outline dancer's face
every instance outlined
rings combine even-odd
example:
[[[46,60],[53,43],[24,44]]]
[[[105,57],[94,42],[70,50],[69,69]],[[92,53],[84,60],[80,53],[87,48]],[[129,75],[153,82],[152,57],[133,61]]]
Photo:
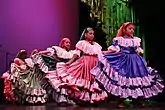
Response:
[[[94,37],[94,30],[90,29],[92,30],[90,30],[86,33],[85,34],[85,39],[89,41],[93,41]]]
[[[64,47],[66,50],[70,50],[71,45],[71,41],[68,39],[66,39],[63,45],[64,45]]]
[[[129,24],[128,27],[127,25],[124,31],[125,35],[132,37],[134,34],[134,25],[133,24]]]

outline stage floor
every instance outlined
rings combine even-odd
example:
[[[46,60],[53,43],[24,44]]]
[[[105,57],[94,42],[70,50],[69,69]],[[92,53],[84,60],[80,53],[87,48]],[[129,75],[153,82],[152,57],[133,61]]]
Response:
[[[29,106],[21,105],[6,104],[0,105],[0,110],[115,110],[119,109],[115,106],[117,106],[117,103],[115,102],[111,102],[107,104],[103,104],[98,106],[76,106],[60,107],[58,106],[54,103],[49,103],[42,105]],[[148,106],[142,108],[138,107],[128,107],[124,109],[129,110],[161,110],[165,109],[165,102],[160,103],[156,102],[158,103],[150,103],[150,105],[146,105]]]

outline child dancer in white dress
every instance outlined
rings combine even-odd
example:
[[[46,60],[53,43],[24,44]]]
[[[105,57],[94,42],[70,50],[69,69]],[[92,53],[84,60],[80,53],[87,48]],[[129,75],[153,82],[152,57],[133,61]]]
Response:
[[[81,39],[76,45],[76,51],[73,56],[71,60],[65,64],[62,64],[58,63],[57,66],[57,73],[60,77],[61,75],[61,80],[64,82],[60,85],[65,84],[69,84],[62,88],[64,88],[68,89],[68,91],[72,97],[81,102],[93,103],[105,100],[107,97],[107,93],[99,88],[97,82],[96,82],[94,77],[90,72],[90,71],[93,67],[97,65],[98,59],[97,55],[101,53],[101,51],[102,47],[97,43],[93,41],[94,37],[94,30],[91,28],[86,28],[83,32],[81,38]],[[72,86],[74,85],[77,89],[79,92],[78,96],[77,94],[77,91],[73,90],[74,91],[70,91],[70,85]]]

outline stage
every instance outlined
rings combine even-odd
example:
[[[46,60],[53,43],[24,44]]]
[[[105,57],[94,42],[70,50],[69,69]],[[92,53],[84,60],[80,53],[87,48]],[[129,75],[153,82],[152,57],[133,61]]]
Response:
[[[20,105],[6,104],[1,104],[0,106],[0,110],[115,110],[119,109],[115,106],[117,106],[117,103],[113,101],[110,102],[106,104],[102,104],[98,106],[75,106],[61,107],[57,106],[55,103],[49,103],[42,105],[28,106],[24,105]],[[142,110],[163,110],[165,108],[164,104],[165,104],[164,102],[160,103],[156,102],[158,103],[152,103],[151,105],[147,105],[147,106],[142,108],[138,107],[131,107],[131,106],[124,109],[136,110],[134,109],[139,110],[139,109]]]
[[[118,109],[117,106],[117,101],[114,97],[110,97],[108,101],[94,105],[83,105],[67,106],[61,107],[55,103],[51,102],[47,102],[46,104],[38,105],[20,105],[12,103],[9,103],[5,98],[4,93],[3,95],[4,79],[2,78],[0,78],[0,97],[1,95],[0,102],[0,110],[56,110],[54,109],[59,110],[91,110],[114,110]],[[136,110],[134,109],[141,110],[163,110],[165,107],[164,95],[162,94],[161,94],[156,97],[152,99],[148,100],[145,101],[145,107],[141,107],[131,104],[131,101],[126,101],[126,103],[127,107],[124,109],[131,109]]]

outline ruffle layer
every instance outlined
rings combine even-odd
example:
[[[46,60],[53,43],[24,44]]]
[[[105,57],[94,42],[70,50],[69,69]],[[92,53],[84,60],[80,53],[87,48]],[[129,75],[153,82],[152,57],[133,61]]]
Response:
[[[51,91],[52,98],[56,103],[60,104],[61,103],[65,103],[71,105],[75,105],[76,103],[72,100],[71,99],[69,96],[68,91],[67,93],[66,89],[62,88],[55,89],[51,88],[53,89],[49,91]]]
[[[100,71],[100,74],[96,76],[96,78],[104,87],[108,92],[116,96],[119,96],[123,98],[127,98],[130,97],[135,98],[140,97],[149,98],[156,95],[161,92],[163,91],[164,87],[161,83],[157,82],[149,87],[139,86],[138,86],[131,88],[122,86],[124,85],[120,85],[113,83],[112,79],[110,82],[109,76],[108,78],[106,74],[107,73],[104,73]]]
[[[97,55],[101,53],[101,50],[102,48],[98,43],[94,42],[92,46],[89,42],[88,42],[84,40],[79,41],[76,45],[76,49],[79,50],[80,50],[84,53],[90,55]],[[76,51],[78,52],[74,54],[76,54],[80,55],[80,52]]]
[[[108,92],[114,95],[119,96],[123,98],[131,97],[134,98],[141,97],[148,98],[154,96],[163,91],[164,87],[159,80],[156,80],[156,75],[152,74],[148,74],[148,76],[142,77],[132,78],[128,78],[124,76],[122,76],[114,69],[113,69],[105,58],[101,58],[100,56],[99,60],[101,64],[101,67],[98,66],[92,69],[91,72],[95,77],[104,87]]]
[[[65,103],[70,105],[74,105],[75,103],[74,101],[70,99],[68,94],[66,90],[63,88],[61,89],[60,87],[59,89],[57,85],[61,84],[61,80],[58,79],[57,75],[55,70],[51,70],[53,71],[49,71],[44,75],[46,76],[42,79],[41,84],[42,88],[47,91],[47,95],[49,96],[49,100],[52,100],[59,104],[61,103]],[[35,55],[37,56],[33,57],[35,62],[36,61],[39,65],[45,65],[42,67],[46,67],[45,61],[43,59],[41,55]],[[40,77],[38,76],[41,81],[42,76]],[[49,70],[49,65],[48,68]],[[63,86],[65,85],[64,83]],[[41,61],[38,61],[39,60]]]
[[[118,43],[118,45],[125,47],[130,47],[128,46],[132,47],[136,47],[135,46],[139,47],[141,42],[141,39],[137,37],[133,37],[132,39],[125,39],[125,38],[121,36],[122,37],[116,37],[112,40],[115,41],[119,42]]]
[[[114,80],[112,81],[116,82],[117,85],[129,87],[132,86],[140,86],[145,87],[149,86],[156,81],[152,79],[154,79],[156,74],[155,75],[151,74],[146,75],[148,76],[143,77],[129,78],[131,77],[127,78],[128,77],[123,76],[114,69],[103,56],[104,55],[99,55],[99,62],[101,67],[97,66],[92,69],[91,72],[94,76],[98,76],[98,74],[101,78],[100,74],[101,72],[105,72],[105,73],[109,79]]]
[[[45,73],[49,72],[48,71],[48,67],[46,66],[44,61],[41,55],[37,54],[34,54],[32,57],[32,62],[33,60],[34,64],[38,65],[39,69],[41,69],[41,71],[43,71]]]
[[[56,71],[48,71],[50,72],[46,75],[46,79],[49,81],[49,85],[47,85],[47,91],[50,96],[51,96],[52,100],[53,100],[57,103],[66,103],[70,105],[75,105],[75,102],[70,98],[68,93],[66,89],[62,88],[60,88],[57,86],[61,84],[61,80],[57,77]],[[65,86],[65,84],[62,85]]]
[[[17,101],[17,98],[13,92],[12,83],[11,85],[10,79],[9,81],[6,77],[4,80],[4,93],[5,97],[8,101],[15,102]]]
[[[42,74],[40,73],[30,73],[34,71],[30,70],[26,70],[28,71],[21,73],[17,68],[13,66],[15,68],[12,68],[13,72],[11,74],[9,79],[12,83],[14,90],[15,94],[18,96],[18,100],[22,102],[20,103],[24,103],[26,101],[29,103],[45,103],[47,99],[46,91],[40,87],[35,87],[36,80],[34,81],[33,82],[32,78],[37,78],[33,76],[39,74]],[[32,80],[30,80],[28,75],[31,74],[32,74],[31,79]],[[39,83],[39,82],[40,81],[36,82]]]
[[[75,95],[73,96],[76,96],[76,99],[79,100],[83,101],[87,102],[86,101],[91,103],[99,101],[104,100],[108,97],[106,92],[100,89],[98,84],[97,82],[93,80],[91,81],[83,79],[80,79],[70,75],[66,73],[66,68],[65,64],[59,63],[58,64],[57,69],[57,73],[61,73],[57,75],[61,76],[59,77],[62,82],[62,83],[58,85],[59,88],[64,87],[64,84],[66,89],[67,89],[72,86],[73,88],[71,89],[75,89],[74,92],[77,91],[77,93],[74,94],[73,92],[70,93]]]

